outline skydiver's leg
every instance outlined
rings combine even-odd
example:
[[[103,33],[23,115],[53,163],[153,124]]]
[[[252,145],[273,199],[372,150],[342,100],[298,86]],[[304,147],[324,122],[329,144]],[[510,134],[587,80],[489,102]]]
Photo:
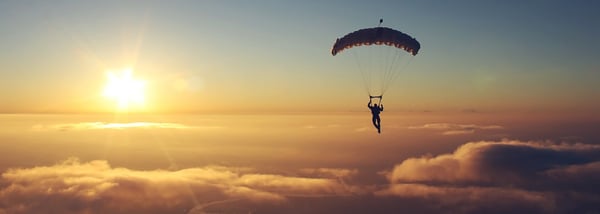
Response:
[[[379,129],[379,124],[378,126],[377,119],[379,117],[373,116],[372,118],[372,122],[375,128]]]
[[[377,122],[377,126],[376,126],[378,130],[378,133],[380,133],[381,129],[381,120],[379,116],[376,118]]]

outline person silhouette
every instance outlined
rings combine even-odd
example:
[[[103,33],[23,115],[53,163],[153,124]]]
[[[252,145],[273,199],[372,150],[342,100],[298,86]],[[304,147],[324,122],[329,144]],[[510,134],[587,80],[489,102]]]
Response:
[[[381,120],[379,115],[383,110],[383,105],[379,106],[376,104],[370,105],[372,104],[372,100],[370,98],[368,105],[367,105],[370,110],[371,110],[372,116],[372,120],[373,124],[378,131],[379,134],[381,131]]]

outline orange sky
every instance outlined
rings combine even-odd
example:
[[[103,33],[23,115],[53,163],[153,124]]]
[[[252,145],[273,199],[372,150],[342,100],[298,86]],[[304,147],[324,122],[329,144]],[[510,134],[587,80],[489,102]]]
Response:
[[[133,77],[145,82],[143,108],[127,109],[131,113],[140,112],[150,113],[331,112],[362,111],[367,99],[357,63],[352,54],[344,52],[333,57],[329,51],[335,39],[357,29],[373,26],[381,15],[385,18],[384,26],[398,29],[415,37],[423,44],[420,53],[398,71],[399,77],[385,95],[389,111],[444,111],[457,112],[467,110],[487,112],[524,111],[540,111],[564,113],[583,112],[594,115],[600,107],[598,82],[596,41],[597,28],[585,28],[598,25],[596,20],[552,11],[563,7],[534,8],[538,16],[532,17],[526,9],[511,11],[501,6],[491,8],[482,4],[480,10],[469,10],[470,6],[450,5],[444,10],[425,3],[411,3],[412,7],[386,7],[362,12],[350,18],[333,10],[337,6],[330,4],[275,4],[265,7],[249,4],[247,10],[233,3],[221,2],[165,5],[159,2],[143,4],[119,4],[78,5],[37,2],[34,7],[14,2],[4,4],[0,25],[8,34],[0,38],[0,44],[7,50],[1,54],[0,75],[0,113],[83,113],[114,112],[117,104],[101,95],[108,81],[107,72],[133,69]],[[282,13],[280,9],[289,7],[304,8],[306,13]],[[555,44],[571,34],[580,35],[569,45]],[[479,16],[478,11],[487,11],[487,16]],[[504,9],[510,11],[512,15],[501,13]],[[544,24],[554,22],[551,28]],[[361,11],[362,6],[351,10]]]

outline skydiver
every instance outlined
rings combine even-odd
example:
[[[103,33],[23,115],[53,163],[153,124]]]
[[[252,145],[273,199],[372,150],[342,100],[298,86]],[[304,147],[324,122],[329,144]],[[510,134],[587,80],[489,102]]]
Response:
[[[383,104],[380,105],[382,106],[378,106],[378,104],[375,104],[371,105],[372,101],[370,98],[368,105],[367,105],[370,110],[371,110],[372,116],[372,120],[373,124],[378,131],[379,134],[381,131],[381,120],[379,115],[383,110]]]

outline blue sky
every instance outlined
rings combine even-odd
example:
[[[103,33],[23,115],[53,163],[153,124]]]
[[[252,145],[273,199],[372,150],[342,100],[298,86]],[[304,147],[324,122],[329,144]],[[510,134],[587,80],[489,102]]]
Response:
[[[422,49],[389,94],[391,103],[411,102],[412,107],[402,106],[404,110],[477,108],[491,110],[515,108],[498,100],[508,100],[512,103],[533,102],[525,105],[528,110],[556,105],[558,110],[581,108],[588,111],[597,107],[599,103],[590,103],[588,98],[599,93],[595,83],[599,78],[597,57],[600,43],[595,40],[600,34],[600,19],[596,13],[597,3],[589,1],[459,1],[451,2],[429,1],[379,1],[375,2],[345,1],[322,2],[318,1],[265,1],[255,2],[233,1],[178,1],[172,2],[150,1],[106,1],[100,2],[46,1],[30,2],[9,1],[2,3],[0,45],[5,51],[0,56],[3,81],[2,96],[11,101],[8,109],[33,110],[27,106],[48,103],[31,86],[42,87],[48,91],[74,98],[62,105],[46,107],[60,109],[76,101],[80,103],[100,86],[104,70],[133,65],[139,75],[157,79],[167,79],[167,75],[179,75],[202,90],[180,96],[196,100],[215,100],[223,105],[214,108],[231,109],[310,111],[335,110],[335,105],[324,104],[323,108],[312,108],[304,103],[339,96],[334,102],[355,102],[363,96],[355,65],[331,56],[329,51],[335,38],[357,29],[375,26],[379,18],[384,18],[384,25],[398,29],[415,37],[422,43]],[[156,103],[174,103],[178,101],[166,98],[176,92],[165,90],[164,84],[157,83],[153,89]],[[288,100],[294,107],[273,102],[273,98]],[[260,104],[246,105],[252,100],[274,107],[270,109]],[[162,108],[185,110],[180,104]],[[23,96],[18,99],[10,95],[14,90]],[[87,88],[79,94],[71,92],[75,88]],[[560,99],[549,98],[547,94],[556,94]],[[562,104],[561,99],[575,104]],[[202,108],[199,102],[192,108]]]

